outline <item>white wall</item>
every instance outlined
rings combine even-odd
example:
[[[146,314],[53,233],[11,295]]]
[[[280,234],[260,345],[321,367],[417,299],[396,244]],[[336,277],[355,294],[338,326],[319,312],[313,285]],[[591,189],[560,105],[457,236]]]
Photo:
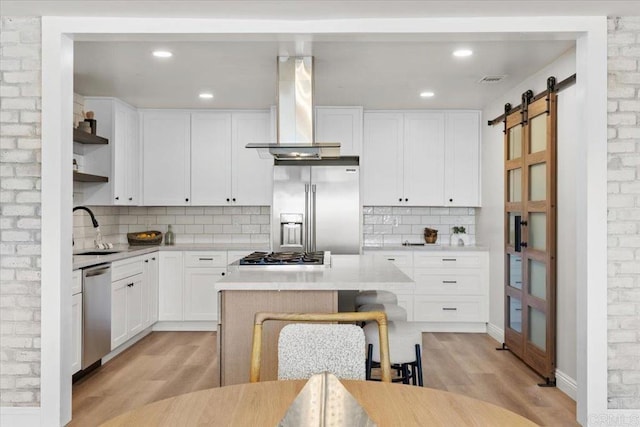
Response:
[[[578,142],[575,137],[577,124],[575,87],[571,86],[558,94],[558,149],[557,228],[558,232],[557,249],[557,370],[572,379],[576,378],[576,230],[575,224],[576,212],[576,149]],[[503,123],[493,127],[485,126],[483,130],[482,173],[482,194],[483,206],[479,211],[476,219],[478,236],[490,247],[490,322],[492,331],[504,331],[504,238],[503,234],[504,178]],[[483,110],[483,117],[488,121],[504,113],[504,104],[508,102],[515,106],[520,103],[522,93],[530,88],[536,94],[544,90],[548,76],[555,76],[559,82],[575,73],[576,67],[575,50],[571,50],[554,62],[531,76],[512,90],[502,95]]]

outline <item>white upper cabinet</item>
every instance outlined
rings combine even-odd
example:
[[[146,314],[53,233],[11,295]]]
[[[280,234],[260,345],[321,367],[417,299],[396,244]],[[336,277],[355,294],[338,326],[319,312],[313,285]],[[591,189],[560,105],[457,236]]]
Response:
[[[429,205],[438,206],[443,204],[444,166],[442,160],[444,156],[444,113],[408,113],[404,115],[404,142],[403,146],[404,170],[404,179],[403,204],[410,206],[414,205],[425,206]]]
[[[442,205],[443,198],[444,117],[442,113],[367,112],[365,116],[365,141],[363,151],[363,205],[405,206]]]
[[[362,199],[364,205],[400,205],[403,197],[403,115],[399,113],[374,113],[364,113],[364,143],[362,161],[362,180],[363,194]]]
[[[446,125],[444,206],[460,206],[467,207],[480,206],[480,117],[480,112],[476,111],[461,111],[447,113]]]
[[[363,112],[362,107],[317,107],[315,111],[315,142],[338,142],[341,144],[340,151],[340,156],[360,156],[362,152]]]
[[[437,111],[424,111],[364,112],[363,170],[363,204],[369,206],[479,206],[479,149],[480,143],[479,112]]]
[[[85,97],[85,110],[94,112],[97,125],[97,134],[109,139],[109,145],[102,147],[85,147],[85,161],[96,163],[101,161],[104,165],[91,165],[93,170],[108,170],[109,183],[100,183],[84,184],[84,203],[94,205],[137,205],[141,204],[140,195],[140,153],[139,116],[136,109],[115,98],[101,97]],[[92,151],[103,150],[99,155],[93,155]]]
[[[191,205],[223,205],[228,203],[232,197],[231,178],[231,113],[225,112],[201,112],[191,114]]]
[[[142,114],[143,156],[143,204],[148,206],[189,205],[190,199],[190,113],[185,111],[146,111]]]
[[[238,205],[271,205],[272,201],[273,159],[261,159],[255,149],[246,149],[248,143],[269,142],[272,128],[270,112],[265,110],[256,112],[232,112],[232,119],[231,173],[232,186],[231,203]]]

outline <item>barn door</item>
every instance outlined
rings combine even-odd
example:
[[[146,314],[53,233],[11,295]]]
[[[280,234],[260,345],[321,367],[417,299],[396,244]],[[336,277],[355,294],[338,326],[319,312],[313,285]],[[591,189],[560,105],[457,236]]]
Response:
[[[556,291],[556,93],[550,90],[546,96],[534,101],[530,92],[523,95],[522,109],[506,116],[505,138],[505,344],[515,354],[546,379],[548,385],[555,383]]]

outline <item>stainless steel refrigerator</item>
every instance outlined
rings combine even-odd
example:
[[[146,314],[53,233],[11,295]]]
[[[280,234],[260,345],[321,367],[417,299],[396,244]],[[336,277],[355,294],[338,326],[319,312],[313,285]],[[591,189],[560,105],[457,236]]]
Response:
[[[361,245],[361,207],[359,191],[360,183],[359,157],[345,157],[317,160],[275,160],[274,172],[273,200],[272,211],[272,247],[274,252],[293,251],[330,251],[334,254],[359,254]]]

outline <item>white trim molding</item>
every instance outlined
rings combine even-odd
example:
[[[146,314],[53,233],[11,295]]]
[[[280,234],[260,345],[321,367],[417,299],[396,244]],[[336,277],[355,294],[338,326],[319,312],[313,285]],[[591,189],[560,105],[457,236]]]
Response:
[[[41,407],[0,407],[0,425],[10,427],[37,427],[43,425],[41,422]]]
[[[503,344],[505,342],[504,337],[504,330],[501,328],[491,323],[487,323],[487,331],[488,335],[498,342],[499,344]]]
[[[70,166],[72,160],[71,127],[72,107],[73,39],[83,33],[89,36],[123,34],[287,34],[291,36],[321,34],[435,34],[443,35],[482,33],[561,35],[577,39],[577,103],[582,126],[577,131],[580,142],[578,156],[583,165],[577,180],[577,236],[583,236],[578,246],[582,248],[577,265],[577,280],[581,285],[578,294],[577,334],[578,370],[577,416],[580,423],[586,424],[592,415],[619,413],[607,410],[607,303],[606,292],[607,250],[606,239],[607,177],[606,162],[607,22],[605,16],[555,16],[530,18],[521,16],[489,17],[338,19],[210,19],[106,17],[60,17],[44,16],[42,20],[42,300],[42,345],[41,406],[43,425],[63,425],[69,422],[71,405],[71,374],[64,355],[70,341],[68,325],[70,313],[72,207]]]
[[[577,397],[577,384],[576,380],[572,378],[568,375],[561,371],[556,369],[555,373],[556,379],[556,387],[575,401]]]

